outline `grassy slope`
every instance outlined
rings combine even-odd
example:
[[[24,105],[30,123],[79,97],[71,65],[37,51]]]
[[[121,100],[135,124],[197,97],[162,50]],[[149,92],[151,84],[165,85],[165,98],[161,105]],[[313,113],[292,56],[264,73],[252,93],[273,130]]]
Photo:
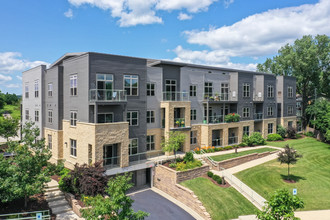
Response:
[[[212,217],[212,219],[223,220],[231,219],[236,218],[241,215],[256,214],[257,210],[253,205],[232,187],[226,188],[222,188],[214,184],[209,180],[205,178],[200,177],[194,179],[182,182],[181,184],[186,187],[192,190],[198,197]]]
[[[304,155],[295,165],[291,166],[291,173],[298,182],[293,184],[285,183],[282,179],[282,177],[287,175],[287,164],[281,164],[276,160],[249,169],[238,173],[236,176],[256,191],[267,199],[270,193],[273,193],[276,189],[285,188],[289,189],[292,193],[292,188],[298,188],[298,197],[302,198],[305,203],[305,210],[330,209],[330,145],[318,141],[312,138],[303,138],[305,139],[292,140],[284,142],[268,142],[269,145],[280,147],[284,147],[285,143],[296,149],[300,153]]]
[[[220,155],[216,156],[212,156],[212,158],[216,161],[221,161],[233,158],[238,157],[245,155],[256,153],[262,153],[267,151],[274,152],[272,151],[277,151],[277,149],[269,148],[258,148],[260,149],[256,149],[245,151],[239,151],[239,148],[237,154],[235,153]]]
[[[14,118],[19,120],[20,118],[20,108],[19,104],[17,105],[5,105],[3,109],[5,110],[3,111],[9,111],[11,112],[11,116]]]

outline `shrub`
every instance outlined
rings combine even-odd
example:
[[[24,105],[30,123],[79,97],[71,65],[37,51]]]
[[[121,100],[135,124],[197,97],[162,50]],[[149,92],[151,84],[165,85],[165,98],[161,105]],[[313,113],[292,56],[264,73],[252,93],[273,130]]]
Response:
[[[170,163],[169,166],[171,168],[176,168],[177,166],[177,164],[175,163]]]
[[[217,179],[217,182],[219,185],[222,184],[222,178],[221,177]]]
[[[283,140],[283,137],[281,135],[277,134],[269,134],[267,138],[268,141],[272,141]]]
[[[178,163],[177,164],[176,170],[178,171],[182,171],[186,170],[191,169],[202,166],[202,162],[198,160],[196,160],[192,162],[191,161],[186,163],[182,162]]]
[[[182,171],[186,169],[186,164],[183,162],[179,162],[181,163],[177,163],[176,166],[176,170],[178,171]]]
[[[279,125],[277,127],[277,134],[278,134],[283,138],[285,138],[286,134],[286,130],[283,126]]]
[[[297,133],[296,136],[297,139],[302,137],[303,136]]]
[[[222,181],[221,177],[217,175],[213,175],[212,178],[212,179],[218,183],[219,184],[223,183],[222,182]]]
[[[71,186],[70,179],[71,179],[70,170],[66,168],[64,168],[60,173],[61,176],[59,182],[59,187],[62,191],[67,192],[71,192],[73,191]]]
[[[314,137],[314,133],[310,131],[304,134],[309,137]]]
[[[240,119],[240,115],[235,113],[230,113],[226,115],[225,118],[225,122],[238,122]]]
[[[292,127],[288,127],[286,133],[287,131],[287,133],[288,138],[292,138],[290,139],[296,138],[296,129]]]
[[[244,135],[243,138],[243,142],[247,144],[248,146],[259,145],[263,145],[265,144],[265,140],[259,132],[253,132],[251,135],[251,136]]]
[[[226,150],[229,150],[234,148],[231,146],[227,146],[223,148]]]
[[[247,144],[243,142],[238,145],[240,147],[245,147]]]
[[[208,171],[207,173],[208,177],[212,178],[214,174],[212,173],[214,172]]]
[[[192,152],[186,152],[184,157],[183,160],[185,163],[189,162],[193,162],[194,161],[194,157]]]
[[[176,158],[176,163],[179,163],[183,161],[183,159],[181,158]]]

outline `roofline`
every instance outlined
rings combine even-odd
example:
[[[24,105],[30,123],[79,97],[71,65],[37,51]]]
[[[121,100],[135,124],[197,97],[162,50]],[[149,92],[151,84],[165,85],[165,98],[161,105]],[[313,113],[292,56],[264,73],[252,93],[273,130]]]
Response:
[[[39,65],[29,69],[22,72],[22,74],[29,71],[36,69],[41,67],[41,68],[45,67],[43,68],[47,69],[47,65],[45,64],[41,64]]]
[[[65,58],[75,56],[79,56],[86,53],[87,52],[76,52],[72,53],[66,53],[63,55],[58,59],[50,65],[48,69],[52,68],[53,67],[63,61]]]

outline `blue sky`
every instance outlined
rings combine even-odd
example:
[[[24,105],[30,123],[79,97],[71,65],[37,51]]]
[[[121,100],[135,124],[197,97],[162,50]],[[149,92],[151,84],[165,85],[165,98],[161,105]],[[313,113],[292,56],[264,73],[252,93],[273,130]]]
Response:
[[[266,57],[272,57],[280,47],[295,40],[307,34],[315,35],[322,34],[330,35],[330,0],[324,0],[229,0],[57,0],[2,0],[0,4],[0,91],[21,94],[21,72],[37,65],[51,63],[67,52],[79,52],[92,51],[131,56],[171,60],[243,69],[255,70],[256,64],[264,61]]]

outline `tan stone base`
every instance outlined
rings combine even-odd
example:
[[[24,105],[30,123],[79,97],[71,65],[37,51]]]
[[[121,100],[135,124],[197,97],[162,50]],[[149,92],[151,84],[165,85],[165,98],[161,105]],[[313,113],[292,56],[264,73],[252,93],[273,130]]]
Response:
[[[280,124],[285,128],[289,127],[288,126],[288,122],[291,121],[292,121],[293,127],[296,128],[297,126],[297,117],[295,116],[291,116],[293,117],[284,117],[280,118]]]
[[[44,131],[45,145],[48,146],[48,135],[51,135],[52,137],[52,150],[51,148],[52,156],[49,162],[57,164],[59,161],[63,159],[63,131],[61,130],[56,130],[48,128],[44,128]]]

